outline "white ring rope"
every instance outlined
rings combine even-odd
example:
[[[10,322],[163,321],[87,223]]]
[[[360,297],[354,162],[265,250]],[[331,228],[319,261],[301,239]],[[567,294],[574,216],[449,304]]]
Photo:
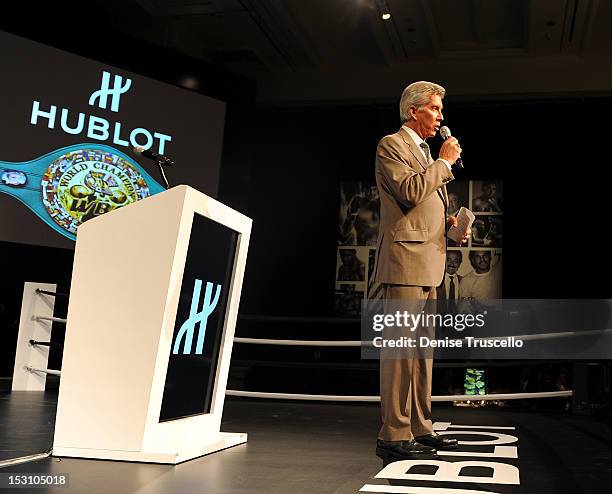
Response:
[[[30,462],[37,461],[47,458],[51,455],[52,450],[47,450],[47,451],[40,453],[14,458],[3,460],[0,461],[0,468],[10,467]]]
[[[356,402],[380,402],[380,396],[341,395],[324,395],[281,393],[261,392],[234,390],[227,389],[226,396],[274,399],[302,400],[311,401],[333,401]],[[440,395],[431,397],[432,402],[477,401],[487,401],[520,399],[541,398],[572,397],[574,392],[570,391],[539,392],[527,393],[505,393],[478,395]],[[25,366],[28,371],[61,376],[61,371],[49,369],[40,369],[29,366]]]
[[[55,317],[39,316],[35,316],[34,319],[37,320],[45,320],[55,322],[62,323],[66,324],[68,319]]]
[[[331,340],[304,340],[272,339],[250,338],[235,337],[233,342],[240,343],[266,345],[300,346],[318,346],[341,347],[355,347],[368,346],[372,346],[372,341],[367,341],[363,342],[358,340],[357,341],[341,340],[337,341]]]
[[[256,398],[279,399],[317,401],[337,401],[360,402],[380,402],[380,396],[332,395],[324,395],[302,394],[278,393],[232,390],[226,390],[226,396],[247,397]],[[475,395],[443,395],[430,397],[433,402],[474,401],[486,401],[541,398],[548,398],[569,397],[573,396],[573,391],[568,391],[541,392],[525,393],[510,393]]]
[[[318,401],[375,402],[380,402],[380,396],[338,395],[324,395],[279,393],[233,390],[228,390],[224,393],[228,396],[275,399]],[[510,400],[520,399],[543,398],[572,397],[573,391],[564,391],[523,393],[505,393],[478,395],[443,395],[430,397],[432,402],[479,401]],[[233,342],[245,344],[286,346],[350,347],[360,347],[373,346],[373,341],[347,340],[300,340],[251,338],[235,337]],[[563,332],[528,335],[519,335],[513,337],[527,341],[542,340],[612,333],[612,328],[602,330],[591,330],[576,332]],[[37,368],[25,365],[28,371],[60,376],[62,372],[58,370]],[[67,324],[67,318],[35,316],[35,320],[42,320]],[[487,337],[475,337],[474,340],[495,339],[504,339],[508,336]],[[319,318],[325,322],[329,322],[328,318]],[[38,288],[37,293],[42,294]]]
[[[373,341],[347,340],[298,340],[276,339],[250,338],[235,337],[233,341],[237,343],[267,345],[294,346],[310,346],[333,347],[369,347],[373,346]],[[474,337],[474,340],[503,339],[511,337],[525,341],[533,341],[572,337],[589,336],[600,334],[612,334],[612,329],[605,329],[601,330],[592,330],[567,332],[547,333],[528,335],[493,336],[489,337]],[[456,339],[450,341],[466,341],[463,339]]]
[[[259,398],[316,401],[334,401],[357,402],[380,402],[380,396],[340,395],[321,395],[286,393],[258,392],[253,391],[231,390],[227,389],[225,395],[229,396]],[[568,391],[538,392],[526,393],[503,393],[479,395],[440,395],[431,397],[432,402],[476,401],[512,400],[518,399],[572,397],[574,392],[570,390]],[[26,369],[32,372],[39,372],[54,375],[61,376],[61,371],[46,369],[42,369],[26,366]]]
[[[265,345],[286,346],[308,346],[331,347],[373,347],[373,341],[347,340],[300,340],[278,339],[250,338],[234,337],[234,343]],[[606,329],[602,330],[593,330],[577,332],[565,332],[544,334],[528,335],[518,335],[512,337],[525,341],[532,341],[592,335],[601,334],[612,334],[612,329]],[[35,320],[46,320],[61,323],[67,323],[67,319],[54,317],[36,316]],[[474,340],[498,339],[505,339],[509,336],[495,336],[493,337],[475,337]],[[457,340],[463,341],[461,338]]]
[[[235,343],[270,345],[293,346],[309,346],[350,347],[373,346],[372,341],[349,340],[299,340],[250,338],[234,337]],[[603,334],[612,334],[612,328],[608,329],[564,332],[518,335],[497,336],[485,337],[474,337],[475,340],[500,339],[504,339],[511,337],[525,341],[532,341],[561,338],[576,337]],[[67,319],[54,317],[40,316],[35,316],[34,320],[46,320],[61,323],[67,323]],[[322,317],[318,318],[309,318],[314,322],[338,322],[339,319]],[[274,317],[278,321],[294,322],[304,319],[297,317]],[[343,322],[354,322],[360,319],[340,319]],[[257,316],[250,316],[246,319],[259,320]],[[42,294],[41,290],[37,288],[36,292]],[[463,337],[455,340],[464,341]]]
[[[29,366],[26,365],[25,367],[28,371],[32,372],[36,372],[54,375],[59,376],[61,376],[61,371],[57,370],[47,369],[42,369]]]

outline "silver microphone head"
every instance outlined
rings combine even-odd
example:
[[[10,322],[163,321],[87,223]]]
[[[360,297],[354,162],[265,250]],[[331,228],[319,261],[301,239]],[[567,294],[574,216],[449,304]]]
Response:
[[[442,126],[440,129],[440,133],[441,137],[445,140],[452,135],[450,129],[446,126]]]

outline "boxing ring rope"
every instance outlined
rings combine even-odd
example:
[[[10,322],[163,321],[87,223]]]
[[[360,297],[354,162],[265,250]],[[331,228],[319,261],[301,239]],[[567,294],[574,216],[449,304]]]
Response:
[[[40,453],[20,457],[3,460],[0,460],[0,468],[11,467],[22,464],[41,460],[47,458],[51,456],[52,450],[50,449]]]
[[[346,402],[380,402],[380,396],[303,394],[299,393],[282,393],[236,390],[227,389],[226,396],[269,399]],[[282,346],[325,347],[373,347],[373,341],[349,340],[303,340],[235,337],[234,342],[240,344]],[[545,398],[561,398],[573,396],[573,391],[563,391],[518,393],[503,393],[479,395],[444,395],[432,396],[432,402],[477,401],[488,401]],[[545,334],[514,336],[525,340],[542,340],[598,334],[607,334],[612,333],[612,329],[575,332],[549,333]],[[360,319],[340,319],[324,317],[310,317],[309,322],[327,323],[331,322],[353,324]],[[25,364],[25,369],[30,372],[61,376],[61,371],[52,369],[44,369]],[[66,324],[68,319],[59,317],[34,315],[32,319],[39,321],[47,321]],[[53,296],[68,296],[68,295],[36,288],[35,293]],[[273,317],[280,322],[301,322],[303,318],[289,317]],[[43,342],[30,339],[29,344],[33,346],[52,346],[52,342]],[[244,320],[255,320],[264,319],[257,316],[243,316]],[[507,336],[500,336],[487,339],[503,339]],[[487,338],[474,338],[478,340]],[[458,366],[467,366],[463,364]]]
[[[33,339],[29,339],[29,344],[33,346],[37,346],[52,347],[63,348],[63,344],[59,342],[45,341],[38,341]]]
[[[357,402],[380,402],[380,396],[342,395],[318,395],[312,394],[290,393],[256,392],[252,391],[230,390],[226,390],[226,396],[271,399],[302,400],[307,401],[334,401]],[[539,392],[525,393],[505,393],[478,395],[444,395],[432,396],[432,402],[476,401],[492,401],[522,399],[539,398],[549,398],[572,397],[574,392],[570,391]],[[49,369],[41,369],[25,366],[29,371],[61,376],[61,371]]]
[[[281,393],[250,391],[231,390],[227,389],[226,396],[254,398],[317,401],[373,402],[380,402],[380,396],[338,395],[328,395],[289,393]],[[542,398],[560,398],[573,396],[573,390],[563,391],[519,393],[501,393],[478,395],[440,395],[431,397],[432,402],[477,401],[491,401]],[[234,337],[234,342],[244,344],[283,346],[299,346],[338,347],[360,347],[373,346],[372,341],[350,340],[295,340]],[[581,336],[587,334],[596,334],[612,332],[612,329],[580,332],[516,336],[528,340],[540,340],[572,336]],[[499,336],[491,339],[503,339],[507,336]],[[487,338],[474,338],[478,340]]]
[[[380,396],[338,395],[326,395],[279,393],[227,390],[225,396],[271,399],[302,400],[309,401],[337,401],[360,402],[380,402]],[[476,395],[440,395],[431,397],[432,402],[476,401],[492,401],[522,399],[572,397],[574,392],[570,390],[568,391],[538,392],[526,393],[507,393]]]
[[[368,346],[367,344],[372,342],[363,342],[359,340],[354,341],[346,340],[304,340],[272,339],[250,338],[235,337],[233,342],[238,343],[246,344],[267,345],[292,346],[308,346],[331,347],[355,347]]]
[[[49,347],[52,345],[50,341],[48,342],[43,342],[30,339],[29,342],[30,345],[35,346],[45,346]]]
[[[25,367],[28,371],[33,372],[48,374],[52,375],[61,376],[61,371],[57,370],[36,368],[31,366],[26,365]]]
[[[68,319],[55,317],[42,316],[35,316],[34,319],[38,321],[48,321],[61,323],[66,324]]]
[[[43,294],[52,296],[57,297],[68,297],[69,295],[65,293],[56,292],[54,291],[50,291],[38,288],[34,291],[38,294]]]
[[[247,344],[294,346],[349,347],[369,347],[373,346],[372,341],[348,340],[299,340],[248,338],[235,337],[233,342]],[[590,330],[582,331],[549,333],[525,335],[512,335],[488,337],[474,337],[474,341],[481,340],[503,340],[510,336],[525,341],[536,341],[554,339],[602,334],[612,334],[612,329],[605,329],[601,330]],[[465,339],[458,338],[450,341],[465,341]]]

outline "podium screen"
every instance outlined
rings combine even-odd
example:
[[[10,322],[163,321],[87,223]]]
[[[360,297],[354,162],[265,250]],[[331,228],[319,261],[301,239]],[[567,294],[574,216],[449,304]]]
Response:
[[[238,236],[238,232],[196,213],[193,219],[191,234],[182,283],[160,415],[160,422],[210,412],[214,391],[216,372],[225,321],[228,297],[232,276]]]

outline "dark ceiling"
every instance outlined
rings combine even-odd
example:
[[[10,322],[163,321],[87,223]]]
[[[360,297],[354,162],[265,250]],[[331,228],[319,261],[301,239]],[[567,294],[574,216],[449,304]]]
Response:
[[[586,93],[612,94],[612,72],[609,61],[612,54],[612,38],[609,27],[612,20],[612,2],[600,0],[105,0],[95,0],[100,16],[114,30],[214,64],[256,80],[259,104],[309,103],[397,99],[400,91],[410,81],[424,79],[440,82],[449,89],[449,95],[473,97],[534,94],[547,95]],[[382,20],[383,13],[390,13],[390,19]]]

